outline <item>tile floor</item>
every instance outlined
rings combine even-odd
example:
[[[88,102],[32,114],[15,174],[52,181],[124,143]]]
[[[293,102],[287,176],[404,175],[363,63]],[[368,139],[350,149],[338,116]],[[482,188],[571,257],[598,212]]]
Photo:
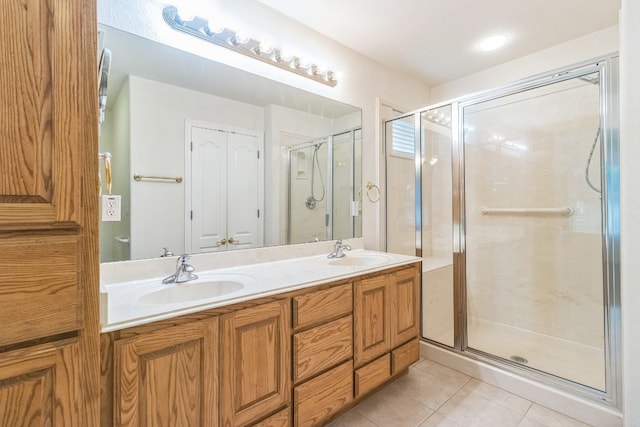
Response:
[[[427,359],[422,359],[410,368],[410,372],[363,401],[351,410],[329,424],[329,427],[487,427],[559,427],[588,426],[586,424],[502,390]]]

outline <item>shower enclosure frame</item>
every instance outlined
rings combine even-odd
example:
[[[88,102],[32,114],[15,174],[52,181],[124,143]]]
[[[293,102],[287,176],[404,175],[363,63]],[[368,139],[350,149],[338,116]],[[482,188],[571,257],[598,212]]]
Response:
[[[293,151],[308,148],[320,144],[327,144],[327,166],[324,171],[326,177],[324,182],[325,186],[326,207],[325,218],[325,227],[327,240],[333,240],[334,218],[334,175],[333,171],[334,153],[334,138],[347,134],[351,135],[351,161],[349,165],[350,189],[350,197],[351,201],[361,201],[356,196],[356,186],[357,186],[355,174],[356,144],[356,132],[361,131],[362,127],[355,127],[331,135],[320,137],[315,139],[290,146],[284,147],[287,179],[286,184],[286,195],[287,199],[286,210],[286,241],[289,245],[291,241],[291,230],[292,182],[291,178],[292,176],[291,155]],[[349,236],[344,238],[349,238],[356,237],[356,218],[352,215],[349,224]]]
[[[453,347],[426,338],[421,334],[423,340],[433,345],[472,359],[480,361],[541,383],[546,383],[584,397],[618,407],[621,401],[621,332],[620,309],[620,241],[619,216],[619,153],[618,56],[615,53],[536,75],[513,83],[425,107],[385,121],[385,126],[393,120],[414,118],[415,154],[415,234],[416,256],[422,257],[422,164],[425,148],[422,136],[422,113],[451,105],[452,215],[453,259],[454,343]],[[465,107],[598,72],[599,78],[599,104],[601,133],[600,156],[602,198],[601,207],[601,221],[603,284],[605,387],[603,391],[543,372],[503,358],[467,346],[467,318],[466,269],[465,166],[463,112]]]

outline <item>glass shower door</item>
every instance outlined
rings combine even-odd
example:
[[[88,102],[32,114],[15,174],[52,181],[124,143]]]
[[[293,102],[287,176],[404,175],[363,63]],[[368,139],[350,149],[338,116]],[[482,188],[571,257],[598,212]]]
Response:
[[[453,255],[453,210],[452,114],[453,110],[450,104],[386,122],[385,136],[386,142],[387,230],[386,242],[388,252],[422,256],[422,337],[450,347],[454,347],[454,278]]]
[[[421,169],[422,207],[421,211],[422,245],[422,305],[423,309],[422,322],[422,336],[433,341],[452,347],[454,346],[454,277],[453,254],[453,184],[452,143],[453,139],[452,124],[452,108],[450,104],[422,112],[420,116],[421,122]]]
[[[603,252],[600,159],[600,99],[598,72],[499,97],[463,105],[462,113],[464,154],[464,191],[467,349],[492,355],[600,390],[605,390],[605,331],[603,291]]]

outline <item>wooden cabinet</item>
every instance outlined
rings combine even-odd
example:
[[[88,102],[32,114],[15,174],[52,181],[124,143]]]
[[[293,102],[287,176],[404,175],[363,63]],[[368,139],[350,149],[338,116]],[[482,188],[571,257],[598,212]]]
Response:
[[[391,298],[390,311],[390,333],[391,347],[393,348],[409,340],[418,338],[420,331],[420,294],[419,287],[420,279],[419,270],[414,267],[397,271],[393,274],[389,283]]]
[[[293,297],[293,314],[295,331],[293,341],[294,422],[294,426],[308,426],[321,425],[343,409],[353,400],[353,298],[352,283],[347,283],[320,290],[316,290]]]
[[[352,284],[348,283],[331,287],[327,289],[313,291],[292,297],[293,311],[293,320],[294,328],[298,329],[318,324],[353,312],[353,297]]]
[[[353,400],[353,362],[350,360],[294,388],[294,425],[299,427],[306,426],[317,426],[322,425],[341,410]]]
[[[378,387],[387,381],[391,375],[391,362],[390,355],[387,353],[373,361],[363,366],[355,371],[355,396],[358,397],[365,395]]]
[[[391,304],[393,279],[391,275],[386,274],[355,282],[354,295],[354,322],[355,332],[354,353],[355,365],[359,366],[389,351],[391,346]]]
[[[80,355],[79,346],[76,340],[72,340],[32,347],[0,354],[0,427],[31,426],[76,426],[85,425],[82,421],[82,407],[78,407],[78,402],[82,402],[81,376],[76,374],[76,365],[80,363]]]
[[[416,265],[390,273],[356,281],[354,285],[354,358],[356,368],[355,375],[355,396],[359,397],[377,388],[394,375],[407,369],[411,364],[419,359],[419,271]]]
[[[291,398],[290,371],[291,373],[290,302],[289,298],[229,313],[221,317],[221,425],[227,427],[248,425],[291,403]]]
[[[217,376],[218,344],[216,340],[218,321],[216,317],[208,320],[190,323],[115,341],[114,346],[115,424],[119,426],[149,426],[153,425],[192,426],[212,426],[217,424],[218,383]]]
[[[293,338],[293,381],[296,383],[311,377],[340,363],[351,358],[353,354],[352,338],[353,328],[352,316],[350,315],[296,334]]]
[[[358,280],[339,282],[190,314],[102,335],[103,378],[102,425],[135,426],[158,425],[282,427],[324,425],[367,395],[406,370],[419,356],[418,327],[418,264],[369,274]]]
[[[286,408],[281,410],[257,423],[252,425],[251,427],[289,427],[291,424],[291,407]]]
[[[396,272],[356,281],[354,291],[354,307],[355,365],[359,366],[388,352],[393,348],[409,340],[418,338],[419,332],[419,275],[417,267],[413,266]]]
[[[12,350],[0,353],[0,426],[45,425],[91,426],[97,423],[99,404],[98,212],[97,155],[98,138],[96,29],[96,1],[41,0],[4,1],[0,21],[3,41],[0,45],[0,323],[0,348]]]

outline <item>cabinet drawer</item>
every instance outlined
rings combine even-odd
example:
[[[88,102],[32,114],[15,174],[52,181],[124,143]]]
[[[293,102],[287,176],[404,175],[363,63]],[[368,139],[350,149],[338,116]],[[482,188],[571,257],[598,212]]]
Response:
[[[352,336],[352,314],[345,317],[294,335],[293,345],[294,349],[294,382],[298,382],[333,366],[352,357],[353,353]]]
[[[79,329],[82,323],[79,298],[79,239],[77,235],[64,234],[52,235],[34,233],[33,235],[17,235],[0,236],[0,294],[0,323],[3,327],[0,336],[0,346],[39,338]]]
[[[291,424],[291,409],[288,407],[280,411],[251,426],[253,427],[289,427]]]
[[[360,368],[355,371],[355,396],[358,397],[366,394],[382,384],[390,378],[391,372],[391,367],[390,356],[387,352],[387,354]]]
[[[321,424],[339,411],[353,400],[353,363],[351,360],[305,383],[298,386],[294,389],[294,417],[296,426],[316,426]]]
[[[402,371],[408,368],[413,363],[419,360],[419,339],[414,339],[399,347],[392,351],[392,373],[394,374]]]
[[[312,292],[302,295],[293,298],[293,322],[294,328],[308,326],[338,317],[353,311],[353,305],[352,286],[350,282],[348,284],[336,286],[328,289]]]

